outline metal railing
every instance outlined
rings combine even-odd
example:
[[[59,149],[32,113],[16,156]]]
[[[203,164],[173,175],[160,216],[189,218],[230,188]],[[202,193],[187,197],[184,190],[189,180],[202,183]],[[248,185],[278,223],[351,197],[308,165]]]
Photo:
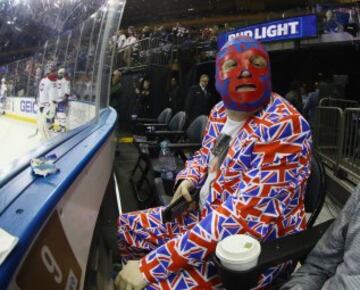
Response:
[[[339,165],[344,169],[351,175],[356,178],[358,176],[360,180],[360,108],[349,108],[344,111],[344,123],[343,142],[341,150],[341,156],[340,160]]]
[[[322,158],[323,162],[335,172],[341,172],[346,173],[340,175],[347,177],[345,178],[357,185],[360,181],[360,108],[347,108],[344,110],[339,107],[320,107],[316,107],[316,111],[314,127],[314,144],[315,148]]]
[[[319,106],[322,107],[338,107],[344,110],[347,108],[351,107],[351,108],[355,107],[359,107],[359,103],[357,101],[351,100],[342,99],[334,98],[322,98],[319,103]]]
[[[159,65],[167,65],[170,63],[172,56],[172,44],[164,40],[157,38],[145,38],[130,45],[119,49],[115,58],[115,63],[117,68],[126,67],[132,67],[148,65],[152,64]]]
[[[341,137],[343,129],[343,109],[336,107],[317,107],[315,114],[315,121],[313,125],[314,131],[314,145],[318,152],[321,156],[324,162],[330,167],[334,169],[338,163],[341,150],[342,139]]]

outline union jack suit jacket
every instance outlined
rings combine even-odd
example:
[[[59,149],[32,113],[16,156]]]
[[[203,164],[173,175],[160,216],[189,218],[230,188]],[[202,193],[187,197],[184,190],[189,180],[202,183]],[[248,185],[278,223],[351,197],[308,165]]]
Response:
[[[304,230],[306,226],[303,201],[306,184],[310,173],[311,143],[311,134],[309,124],[296,110],[293,106],[277,94],[273,94],[270,102],[264,109],[250,118],[230,145],[228,152],[213,183],[197,224],[180,236],[169,241],[151,252],[140,260],[140,269],[149,282],[155,282],[163,280],[169,275],[184,268],[198,265],[206,260],[207,256],[215,250],[217,242],[232,234],[245,233],[262,241],[269,240]],[[177,180],[191,179],[199,189],[205,181],[207,175],[210,152],[227,118],[222,101],[215,106],[211,112],[201,148],[191,160],[187,161],[185,169],[177,175]]]

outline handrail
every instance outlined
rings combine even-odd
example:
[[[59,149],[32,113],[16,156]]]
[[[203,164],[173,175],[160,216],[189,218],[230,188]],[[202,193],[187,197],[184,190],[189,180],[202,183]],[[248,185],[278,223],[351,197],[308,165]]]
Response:
[[[65,142],[69,139],[80,133],[84,130],[90,126],[97,120],[94,118],[87,123],[81,126],[63,134],[56,136],[50,140],[46,141],[46,143],[41,145],[37,148],[29,151],[24,155],[16,159],[6,166],[4,169],[0,170],[0,189],[10,180],[30,164],[31,159],[40,157],[45,155],[52,150]]]
[[[358,148],[360,145],[360,108],[347,108],[344,110],[339,107],[331,106],[317,106],[317,118],[314,127],[314,139],[316,148],[323,158],[327,159],[331,162],[334,171],[344,170],[360,182],[360,152]],[[322,136],[334,138],[325,140],[333,140],[337,143],[321,145],[319,140]],[[320,118],[323,111],[328,111],[329,118]],[[320,127],[324,125],[328,127],[325,128],[332,129],[332,131],[323,131]],[[333,154],[329,153],[328,149],[332,149]],[[336,125],[332,124],[336,121]],[[330,127],[333,125],[337,127]],[[336,140],[334,139],[336,135]]]

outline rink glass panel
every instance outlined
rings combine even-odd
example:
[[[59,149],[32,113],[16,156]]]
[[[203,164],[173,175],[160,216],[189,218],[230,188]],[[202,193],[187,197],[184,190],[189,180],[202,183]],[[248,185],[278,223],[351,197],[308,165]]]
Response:
[[[126,0],[116,1],[108,0],[98,9],[93,11],[87,18],[77,25],[66,31],[54,34],[54,36],[43,42],[43,45],[38,47],[32,56],[28,57],[5,64],[0,72],[0,78],[6,78],[8,100],[19,97],[19,103],[25,98],[33,103],[37,102],[39,91],[39,83],[45,72],[51,66],[55,72],[64,67],[71,84],[69,118],[70,124],[67,129],[71,130],[85,124],[98,117],[101,109],[108,106],[108,98],[112,67],[114,48],[110,40],[119,27]],[[32,136],[36,128],[37,109],[35,108],[31,117],[33,127],[30,131]],[[33,149],[26,145],[29,150]],[[25,145],[27,140],[23,140]]]

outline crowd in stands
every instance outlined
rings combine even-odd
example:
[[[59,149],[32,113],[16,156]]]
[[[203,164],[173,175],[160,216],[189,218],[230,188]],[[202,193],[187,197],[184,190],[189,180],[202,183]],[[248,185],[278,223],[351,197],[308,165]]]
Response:
[[[117,50],[117,54],[116,67],[127,67],[148,64],[155,61],[150,56],[154,52],[163,57],[161,58],[157,57],[155,63],[164,65],[170,58],[178,58],[178,55],[173,57],[172,52],[174,50],[178,52],[183,48],[196,50],[196,61],[214,59],[217,49],[217,35],[224,31],[229,31],[246,24],[226,23],[221,23],[214,25],[207,25],[200,27],[186,26],[178,22],[172,25],[139,26],[139,27],[130,26],[126,29],[121,29],[113,36],[111,41]],[[328,34],[346,32],[348,37],[359,37],[360,17],[360,6],[356,3],[351,5],[334,6],[316,5],[307,9],[305,13],[313,13],[318,15],[318,24],[319,34]],[[284,12],[282,17],[294,16]]]
[[[166,27],[162,25],[156,25],[153,27],[148,26],[140,27],[129,26],[127,30],[121,29],[113,36],[112,40],[116,45],[117,49],[120,50],[136,42],[149,38],[156,38],[174,44],[182,43],[187,40],[196,41],[216,41],[216,37],[219,30],[218,26],[208,27],[198,29],[193,27],[185,27],[178,22],[172,27]]]
[[[130,26],[127,30],[121,29],[113,37],[113,42],[115,42],[118,49],[120,50],[136,42],[149,38],[158,38],[174,44],[182,43],[187,40],[196,42],[211,41],[216,41],[217,33],[224,31],[229,31],[244,24],[237,25],[235,22],[231,27],[228,23],[223,23],[211,26],[195,27],[186,27],[178,22],[171,27],[169,26],[159,25],[138,27]],[[329,33],[346,31],[353,35],[354,37],[358,35],[360,20],[360,7],[357,3],[349,6],[333,6],[316,4],[318,5],[308,8],[306,12],[309,13],[313,13],[318,15],[320,33]],[[285,11],[282,15],[283,18],[288,17]]]

